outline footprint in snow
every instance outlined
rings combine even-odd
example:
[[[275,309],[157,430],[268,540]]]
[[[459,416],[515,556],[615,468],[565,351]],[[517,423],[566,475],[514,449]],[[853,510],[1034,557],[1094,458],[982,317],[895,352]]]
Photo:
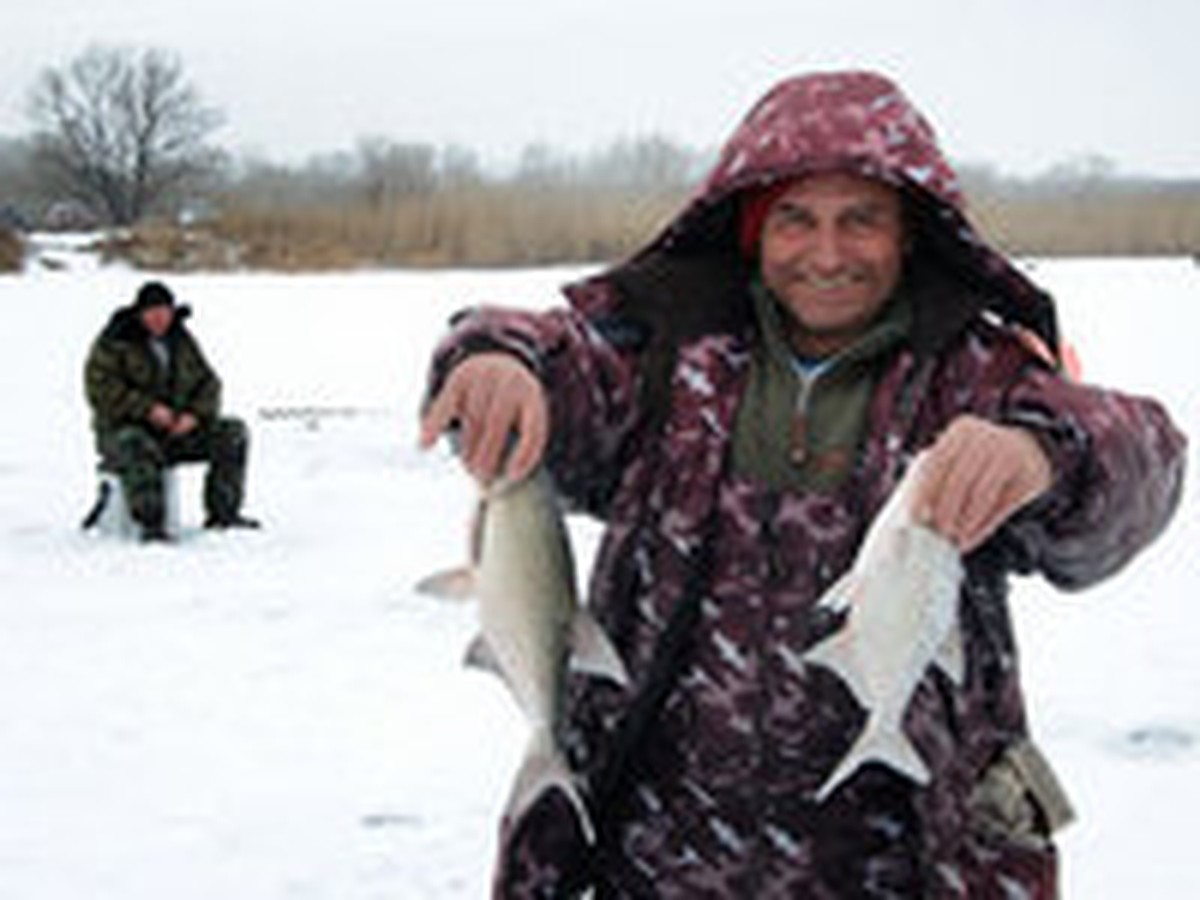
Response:
[[[1134,727],[1115,736],[1110,742],[1111,748],[1117,753],[1130,759],[1169,762],[1191,757],[1200,747],[1200,736],[1190,727],[1171,724],[1156,723]]]

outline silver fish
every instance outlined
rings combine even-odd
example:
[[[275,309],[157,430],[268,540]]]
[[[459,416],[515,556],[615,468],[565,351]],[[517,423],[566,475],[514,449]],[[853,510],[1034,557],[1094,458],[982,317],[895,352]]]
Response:
[[[565,677],[567,666],[626,685],[629,681],[624,664],[599,624],[577,600],[573,559],[566,527],[547,472],[541,469],[518,483],[498,483],[483,492],[473,529],[472,566],[427,577],[416,587],[420,592],[441,596],[476,595],[481,633],[468,651],[467,663],[494,670],[500,675],[526,717],[531,729],[525,755],[509,796],[505,815],[519,815],[547,790],[558,787],[576,808],[589,841],[595,836],[588,812],[557,740],[562,717]]]
[[[964,661],[957,609],[963,570],[960,553],[948,539],[916,522],[910,505],[924,457],[919,455],[870,527],[851,569],[818,602],[822,607],[849,611],[844,627],[804,654],[808,662],[826,667],[839,675],[868,713],[867,723],[851,749],[816,793],[821,802],[860,767],[870,761],[883,763],[921,784],[929,783],[930,772],[903,730],[903,717],[915,690],[931,664],[937,664],[959,686],[964,678]]]

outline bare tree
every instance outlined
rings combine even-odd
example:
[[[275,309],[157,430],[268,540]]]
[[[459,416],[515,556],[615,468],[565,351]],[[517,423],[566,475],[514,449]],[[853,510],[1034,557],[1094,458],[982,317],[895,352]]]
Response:
[[[23,230],[27,228],[32,210],[39,205],[40,196],[31,174],[32,146],[28,140],[0,137],[0,225]]]
[[[196,179],[214,172],[221,154],[205,142],[222,121],[219,112],[203,104],[196,89],[187,80],[180,60],[161,50],[93,46],[62,67],[44,69],[30,93],[29,111],[35,125],[36,163],[48,186],[85,205],[101,218],[115,225],[133,224]]]
[[[695,153],[665,137],[652,135],[643,137],[618,139],[600,152],[592,155],[587,165],[586,180],[597,185],[641,193],[682,194],[700,175]]]
[[[420,196],[429,196],[437,188],[436,151],[431,145],[412,143],[397,143],[385,137],[366,137],[359,141],[357,149],[359,175],[369,207],[378,210],[394,204],[399,200]]]

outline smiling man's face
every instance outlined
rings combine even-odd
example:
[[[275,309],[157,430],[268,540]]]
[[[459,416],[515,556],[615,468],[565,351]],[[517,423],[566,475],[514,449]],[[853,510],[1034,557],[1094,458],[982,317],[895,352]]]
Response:
[[[794,348],[803,355],[820,358],[836,352],[860,337],[887,303],[902,275],[906,239],[902,199],[898,191],[888,185],[850,174],[835,173],[807,176],[789,187],[772,203],[764,222],[760,246],[760,264],[763,281],[792,316],[789,332]]]

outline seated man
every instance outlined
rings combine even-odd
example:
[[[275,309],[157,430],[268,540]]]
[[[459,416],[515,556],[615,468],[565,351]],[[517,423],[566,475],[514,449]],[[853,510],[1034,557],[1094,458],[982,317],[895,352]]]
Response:
[[[161,282],[147,282],[140,287],[134,304],[117,309],[90,349],[85,368],[86,395],[93,413],[93,425],[102,468],[119,477],[130,512],[139,526],[143,541],[167,540],[162,470],[181,461],[209,461],[204,488],[207,528],[258,527],[257,521],[241,516],[249,433],[240,419],[219,417],[221,383],[185,324],[191,308],[176,306],[172,292]]]

